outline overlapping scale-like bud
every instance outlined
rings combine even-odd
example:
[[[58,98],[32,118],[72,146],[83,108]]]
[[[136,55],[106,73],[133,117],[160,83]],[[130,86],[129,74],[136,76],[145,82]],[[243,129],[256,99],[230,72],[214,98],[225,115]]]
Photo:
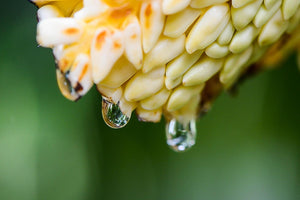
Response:
[[[94,83],[103,97],[104,120],[115,129],[124,125],[120,120],[127,121],[134,109],[141,121],[159,122],[163,113],[169,123],[167,133],[168,142],[176,151],[181,151],[192,145],[195,137],[192,123],[200,113],[209,109],[211,102],[219,93],[223,89],[230,89],[247,70],[255,65],[255,69],[261,69],[265,66],[270,66],[276,63],[292,50],[300,47],[300,17],[299,0],[145,0],[32,0],[39,8],[38,12],[37,41],[41,46],[52,48],[57,64],[57,77],[59,86],[64,96],[72,100],[76,100],[87,93]],[[190,135],[183,137],[183,130],[189,130]]]

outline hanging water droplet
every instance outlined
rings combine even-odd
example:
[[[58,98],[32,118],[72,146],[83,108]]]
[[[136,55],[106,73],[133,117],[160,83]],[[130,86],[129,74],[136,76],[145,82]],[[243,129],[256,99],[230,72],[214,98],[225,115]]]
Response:
[[[192,147],[195,143],[196,137],[196,127],[195,120],[192,120],[185,124],[179,122],[175,119],[171,119],[173,120],[169,121],[166,127],[166,131],[167,143],[171,149],[172,149],[177,152],[182,152],[187,150]]]
[[[118,104],[115,104],[110,101],[107,98],[103,97],[102,98],[102,115],[105,122],[109,127],[116,129],[123,128],[129,121],[130,120],[130,116],[125,115],[121,110]]]
[[[69,72],[66,72],[64,75],[58,68],[56,71],[58,85],[61,92],[65,97],[73,101],[79,100],[80,96],[72,86],[68,77]]]

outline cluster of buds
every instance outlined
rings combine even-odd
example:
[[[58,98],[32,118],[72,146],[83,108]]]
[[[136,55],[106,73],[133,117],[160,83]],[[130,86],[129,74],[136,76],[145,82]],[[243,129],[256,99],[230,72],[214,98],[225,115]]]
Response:
[[[167,122],[167,142],[175,151],[183,151],[194,145],[196,134],[195,121],[200,114],[208,110],[215,97],[224,89],[230,89],[243,76],[250,70],[256,70],[276,64],[287,54],[293,50],[300,47],[300,0],[139,0],[30,0],[38,6],[38,13],[37,40],[40,46],[52,48],[56,60],[58,85],[63,95],[70,100],[77,100],[88,92],[95,83],[102,97],[102,111],[105,122],[113,128],[120,128],[125,126],[134,110],[141,121],[159,122],[163,114]]]

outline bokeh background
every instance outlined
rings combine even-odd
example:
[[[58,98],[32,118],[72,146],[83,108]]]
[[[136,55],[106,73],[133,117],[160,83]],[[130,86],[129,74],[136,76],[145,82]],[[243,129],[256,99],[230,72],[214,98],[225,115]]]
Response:
[[[296,65],[296,58],[293,54],[280,68],[260,74],[241,85],[237,96],[233,97],[225,93],[218,98],[211,112],[198,122],[198,136],[196,146],[186,153],[174,153],[165,145],[164,122],[156,124],[138,122],[134,116],[128,126],[121,130],[113,130],[107,127],[102,120],[100,107],[101,99],[95,88],[77,103],[70,102],[61,95],[56,83],[54,61],[49,49],[39,48],[35,40],[36,18],[36,8],[25,0],[1,1],[0,25],[0,200],[93,200],[97,199],[112,200],[180,200],[184,199],[193,200],[300,200],[300,75]]]

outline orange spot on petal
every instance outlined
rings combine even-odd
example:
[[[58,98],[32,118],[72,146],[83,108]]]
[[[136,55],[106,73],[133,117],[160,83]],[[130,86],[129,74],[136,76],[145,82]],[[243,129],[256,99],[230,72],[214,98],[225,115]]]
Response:
[[[108,34],[104,31],[100,33],[99,33],[97,37],[96,38],[96,42],[95,46],[97,50],[100,50],[105,40],[105,38],[107,35]]]
[[[150,23],[151,23],[149,18],[151,17],[153,11],[152,8],[151,4],[149,4],[146,8],[144,13],[145,15],[146,22],[145,23],[146,28],[149,28],[150,27]]]
[[[145,15],[146,17],[150,17],[152,13],[152,7],[150,3],[145,10]]]
[[[88,69],[88,64],[86,64],[83,69],[80,75],[79,80],[80,82],[82,80]]]
[[[131,39],[136,39],[138,37],[136,36],[138,35],[134,34],[132,36],[131,34]]]
[[[124,18],[132,13],[132,8],[125,8],[127,9],[121,8],[123,9],[116,9],[112,11],[110,15],[112,17],[110,18],[119,19]]]
[[[114,42],[114,48],[117,49],[121,48],[121,44],[117,42]]]
[[[79,33],[79,30],[76,28],[69,28],[65,30],[64,29],[64,33],[67,35],[73,35]]]

